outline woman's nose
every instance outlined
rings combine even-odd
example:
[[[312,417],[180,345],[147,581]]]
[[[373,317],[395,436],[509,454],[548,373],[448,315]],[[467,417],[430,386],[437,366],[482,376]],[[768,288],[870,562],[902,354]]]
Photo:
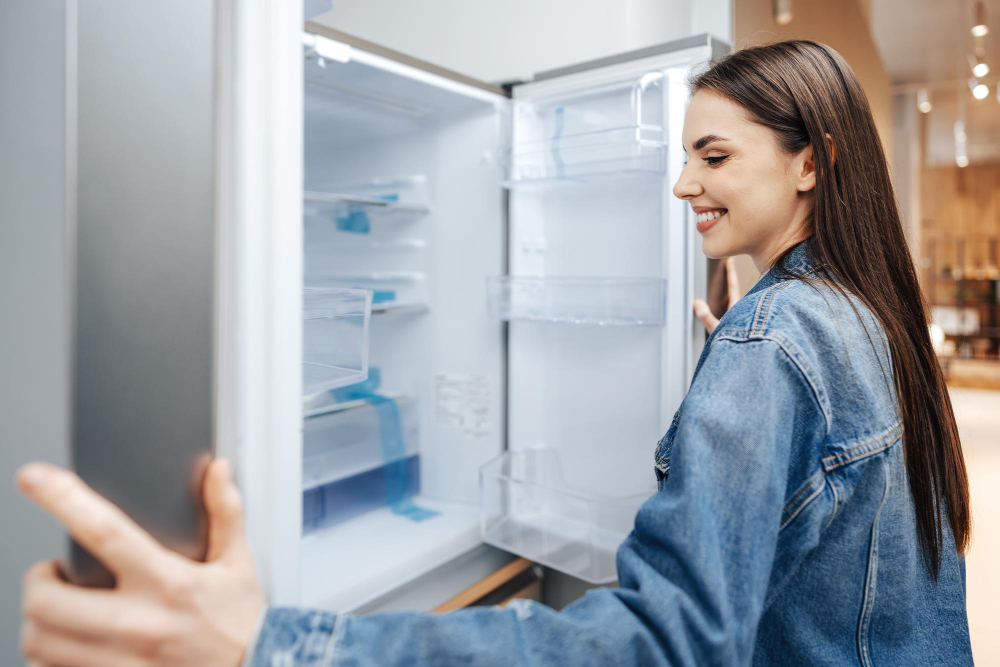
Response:
[[[703,193],[703,189],[698,182],[690,178],[687,166],[685,166],[680,175],[672,190],[674,196],[680,199],[688,199],[696,197]]]

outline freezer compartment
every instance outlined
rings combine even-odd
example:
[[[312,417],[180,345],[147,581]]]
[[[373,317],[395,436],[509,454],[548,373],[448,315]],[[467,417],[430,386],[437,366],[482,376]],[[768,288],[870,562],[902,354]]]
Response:
[[[362,289],[330,289],[306,288],[304,292],[303,353],[303,392],[307,397],[318,393],[364,381],[368,374],[369,325],[372,306],[372,292]]]
[[[515,102],[508,124],[506,148],[503,152],[504,186],[511,187],[568,182],[579,182],[646,175],[660,179],[666,170],[665,77],[662,72],[652,72],[639,77],[567,94],[520,100]]]
[[[492,317],[504,320],[517,320],[609,326],[638,326],[661,327],[665,325],[666,296],[666,280],[652,278],[568,277],[537,277],[495,276],[487,279],[487,292],[489,311]]]
[[[388,450],[383,442],[385,437],[382,408],[370,400],[357,399],[321,406],[308,411],[303,430],[303,489],[306,491],[376,469],[391,461],[415,456],[419,449],[418,405],[416,399],[407,394],[379,394],[382,399],[391,399],[398,411],[400,446]]]
[[[373,225],[412,221],[430,213],[425,175],[419,175],[404,178],[390,179],[380,179],[348,184],[314,184],[303,193],[303,210],[306,217],[316,217],[328,222],[334,229],[351,234],[371,234]]]
[[[484,465],[480,472],[481,502],[481,535],[485,542],[595,584],[611,583],[617,579],[615,556],[618,547],[631,530],[636,512],[650,494],[645,493],[622,496],[604,496],[592,489],[576,488],[563,480],[563,469],[556,451],[544,448],[507,452]]]

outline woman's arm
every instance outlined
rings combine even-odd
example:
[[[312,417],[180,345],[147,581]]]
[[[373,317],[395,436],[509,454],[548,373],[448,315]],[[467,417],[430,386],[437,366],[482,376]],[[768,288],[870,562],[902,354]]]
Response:
[[[805,446],[825,432],[825,422],[802,375],[778,344],[767,340],[715,339],[683,405],[674,440],[669,476],[662,489],[639,510],[633,532],[618,551],[619,589],[595,589],[560,613],[534,602],[516,601],[506,608],[473,608],[439,616],[414,613],[391,613],[360,617],[285,609],[270,609],[248,665],[456,665],[475,664],[508,665],[668,665],[749,664],[775,558],[793,447]]]

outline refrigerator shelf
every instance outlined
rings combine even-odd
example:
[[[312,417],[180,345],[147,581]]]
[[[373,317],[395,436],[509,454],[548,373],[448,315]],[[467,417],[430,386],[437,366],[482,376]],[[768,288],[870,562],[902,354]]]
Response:
[[[412,204],[356,194],[310,191],[304,191],[303,196],[304,201],[315,205],[315,209],[322,209],[324,204],[345,205],[351,205],[367,209],[374,209],[390,213],[416,214],[421,215],[427,214],[431,211],[428,206],[420,204]],[[337,208],[349,209],[349,206],[342,206]]]
[[[631,126],[530,142],[514,145],[504,156],[505,179],[501,185],[512,188],[594,182],[627,178],[647,177],[661,179],[665,173],[667,158],[667,143],[661,140],[663,133],[662,128],[647,128]]]
[[[430,309],[425,274],[421,272],[395,271],[388,271],[354,275],[324,275],[317,273],[312,276],[312,280],[321,285],[368,290],[372,295],[371,314],[412,313],[426,312]]]
[[[303,492],[337,482],[377,469],[387,462],[380,438],[381,425],[377,408],[369,400],[357,399],[326,406],[325,411],[319,412],[322,408],[312,409],[303,426]],[[415,397],[401,393],[387,393],[379,392],[379,396],[391,399],[397,405],[403,447],[393,455],[393,460],[416,456],[419,450],[418,406]]]
[[[503,320],[522,320],[543,322],[628,327],[661,327],[665,325],[666,300],[666,280],[650,278],[610,278],[493,276],[487,279],[488,310],[492,317]]]
[[[594,490],[573,488],[563,480],[562,468],[556,450],[540,448],[520,451],[508,451],[487,463],[480,469],[481,538],[487,543],[595,584],[612,583],[617,577],[615,559],[617,548],[632,529],[636,512],[652,493],[648,492],[621,496],[605,496]]]
[[[328,289],[306,288],[304,292],[303,327],[303,394],[308,396],[364,381],[368,374],[368,334],[372,303],[372,292],[367,290],[335,288]]]

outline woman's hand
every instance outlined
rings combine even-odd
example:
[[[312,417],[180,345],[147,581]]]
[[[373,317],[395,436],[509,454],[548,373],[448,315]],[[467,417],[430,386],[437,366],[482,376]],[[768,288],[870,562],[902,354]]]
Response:
[[[209,519],[209,547],[206,563],[195,562],[163,547],[115,506],[97,494],[71,472],[46,464],[32,463],[19,470],[16,483],[26,495],[64,524],[72,536],[116,574],[115,589],[90,589],[71,585],[60,578],[55,561],[38,563],[24,577],[22,649],[33,665],[58,665],[62,667],[169,665],[239,666],[264,603],[244,530],[241,500],[225,460],[217,459],[207,469],[203,491]]]
[[[732,307],[741,297],[741,294],[738,277],[736,271],[734,258],[730,257],[725,260],[725,269],[727,284],[727,309]],[[719,323],[719,318],[715,317],[711,311],[706,301],[699,299],[694,299],[693,306],[695,314],[703,323],[708,333],[711,334]]]

